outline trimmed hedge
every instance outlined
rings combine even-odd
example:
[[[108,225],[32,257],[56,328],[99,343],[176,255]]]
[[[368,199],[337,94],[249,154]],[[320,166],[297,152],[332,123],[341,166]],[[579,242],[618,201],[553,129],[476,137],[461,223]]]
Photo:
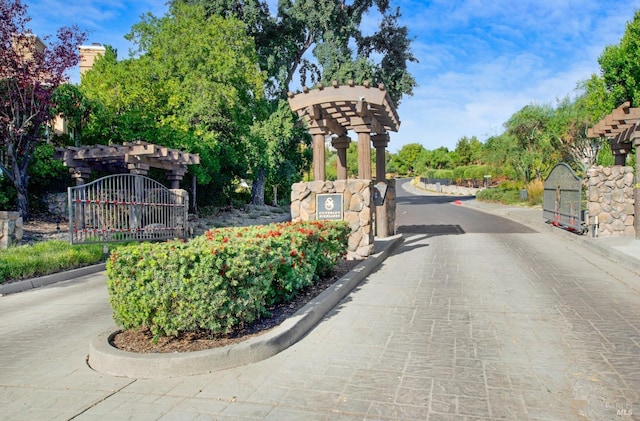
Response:
[[[156,340],[163,336],[174,336],[180,333],[202,329],[217,333],[227,333],[266,314],[266,306],[288,300],[323,274],[330,271],[346,252],[349,227],[342,221],[314,221],[310,222],[274,224],[261,226],[213,229],[187,243],[176,241],[154,244],[144,243],[121,247],[114,251],[107,262],[108,289],[115,322],[125,329],[148,326]]]

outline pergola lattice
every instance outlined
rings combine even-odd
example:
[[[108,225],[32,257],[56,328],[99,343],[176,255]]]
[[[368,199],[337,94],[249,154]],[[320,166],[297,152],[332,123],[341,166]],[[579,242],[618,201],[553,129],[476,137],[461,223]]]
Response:
[[[347,135],[349,129],[358,134],[358,179],[371,179],[371,140],[376,150],[376,180],[385,181],[385,150],[389,141],[389,131],[398,132],[400,121],[396,110],[383,84],[372,88],[368,82],[357,86],[350,80],[346,86],[340,86],[335,80],[330,87],[319,84],[316,89],[311,90],[305,86],[300,94],[288,93],[290,108],[306,121],[310,133],[313,137],[313,168],[314,180],[325,180],[325,136],[336,135],[332,140],[332,146],[336,148],[338,157],[337,172],[337,179],[347,179],[346,153],[351,140]]]
[[[173,189],[177,189],[187,170],[187,165],[196,165],[200,163],[200,157],[196,154],[192,154],[145,142],[140,141],[119,145],[98,145],[78,147],[56,148],[55,157],[63,160],[64,165],[69,167],[72,177],[76,179],[76,184],[83,184],[93,170],[114,173],[126,173],[146,175],[151,167],[166,170]]]
[[[612,150],[616,160],[616,165],[624,165],[626,157],[630,150],[630,147],[636,147],[640,146],[640,118],[640,108],[630,108],[630,102],[625,102],[609,114],[588,130],[588,137],[605,137],[610,141]]]

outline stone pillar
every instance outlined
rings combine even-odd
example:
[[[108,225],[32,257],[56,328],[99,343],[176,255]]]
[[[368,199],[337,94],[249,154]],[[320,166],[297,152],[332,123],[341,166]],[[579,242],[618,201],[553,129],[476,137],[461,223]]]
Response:
[[[351,139],[347,136],[340,136],[332,139],[332,145],[337,151],[337,180],[347,180],[347,152]]]
[[[371,141],[370,130],[365,127],[360,131],[357,127],[355,130],[358,134],[358,179],[369,180],[372,178],[371,163]]]
[[[314,133],[313,136],[313,173],[314,181],[325,181],[325,133]]]
[[[351,231],[349,235],[348,244],[347,259],[352,260],[363,259],[374,253],[374,235],[372,215],[372,189],[371,180],[349,179],[347,180],[303,182],[292,184],[291,199],[291,216],[293,222],[302,221],[317,220],[316,195],[326,193],[335,193],[342,194],[344,219],[349,225]]]
[[[76,184],[77,186],[82,185],[84,184],[86,180],[90,177],[91,171],[91,169],[87,168],[70,168],[69,171],[71,173],[71,177],[76,180]]]
[[[594,223],[597,216],[599,225],[598,236],[637,236],[636,230],[637,222],[634,196],[638,193],[634,186],[634,169],[630,167],[617,166],[611,167],[603,167],[599,166],[590,168],[587,172],[587,208],[589,215],[590,223]]]
[[[167,176],[167,178],[170,182],[171,184],[170,188],[173,189],[179,189],[180,187],[180,183],[182,180],[186,172],[186,170],[182,169],[177,169],[175,170],[170,170]]]
[[[6,248],[22,240],[23,232],[23,221],[18,212],[10,211],[0,211],[0,249]]]
[[[172,189],[169,190],[175,195],[177,203],[176,204],[184,206],[184,208],[176,207],[172,207],[170,226],[175,228],[175,235],[181,238],[188,238],[192,233],[192,228],[189,224],[188,219],[189,199],[189,195],[187,191],[182,189]]]

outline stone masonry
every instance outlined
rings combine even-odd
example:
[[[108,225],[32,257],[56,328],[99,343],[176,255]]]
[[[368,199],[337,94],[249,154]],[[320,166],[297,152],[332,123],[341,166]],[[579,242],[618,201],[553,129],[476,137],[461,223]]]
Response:
[[[372,181],[361,179],[351,179],[347,180],[304,182],[293,184],[291,195],[291,217],[293,222],[316,220],[316,194],[333,193],[339,193],[343,195],[343,202],[344,220],[349,224],[351,231],[348,242],[347,259],[352,260],[364,259],[373,253],[374,249],[373,212],[373,204],[371,199]]]
[[[632,167],[620,166],[606,167],[598,166],[590,168],[587,172],[587,207],[590,225],[595,224],[595,217],[598,216],[598,236],[635,236],[634,221],[634,171]]]
[[[6,211],[0,211],[0,249],[6,248],[22,240],[23,232],[23,221],[18,212]]]

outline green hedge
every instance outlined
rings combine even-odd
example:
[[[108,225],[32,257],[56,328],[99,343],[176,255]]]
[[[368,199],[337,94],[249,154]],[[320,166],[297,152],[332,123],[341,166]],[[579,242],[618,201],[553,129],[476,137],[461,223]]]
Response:
[[[156,338],[203,329],[216,333],[228,333],[240,326],[250,323],[265,314],[268,305],[288,300],[323,274],[331,270],[346,251],[349,228],[345,222],[314,222],[274,224],[262,226],[214,229],[187,243],[176,241],[157,244],[137,244],[119,248],[112,253],[107,263],[108,289],[116,323],[125,329],[147,326]]]

